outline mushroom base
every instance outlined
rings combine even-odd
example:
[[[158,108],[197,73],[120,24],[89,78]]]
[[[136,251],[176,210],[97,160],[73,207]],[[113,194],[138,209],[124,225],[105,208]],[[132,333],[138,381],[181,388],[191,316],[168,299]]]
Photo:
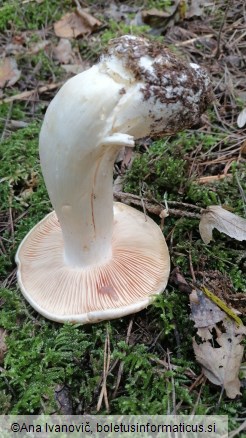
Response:
[[[117,318],[139,311],[148,306],[154,295],[162,292],[166,288],[170,267],[169,252],[161,230],[154,221],[137,210],[122,203],[114,203],[114,221],[112,241],[112,259],[102,265],[96,264],[92,266],[83,268],[71,268],[64,263],[64,250],[62,232],[58,221],[55,212],[49,214],[31,230],[20,245],[16,255],[16,260],[18,267],[18,282],[24,296],[34,309],[47,318],[58,322],[91,323]]]

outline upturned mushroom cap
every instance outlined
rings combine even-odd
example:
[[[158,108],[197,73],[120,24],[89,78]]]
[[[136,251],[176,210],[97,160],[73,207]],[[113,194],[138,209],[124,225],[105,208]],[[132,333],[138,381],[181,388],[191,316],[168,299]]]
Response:
[[[21,244],[16,255],[19,285],[25,297],[36,310],[46,317],[59,322],[69,321],[84,323],[116,318],[141,310],[149,304],[153,296],[162,292],[166,287],[170,266],[168,250],[162,231],[152,220],[133,208],[113,201],[112,174],[114,161],[122,146],[134,147],[134,138],[170,134],[190,126],[197,122],[211,99],[211,87],[207,73],[196,64],[185,64],[161,46],[155,45],[142,38],[126,36],[112,41],[107,52],[97,65],[67,81],[49,105],[40,134],[40,155],[42,170],[49,195],[55,211],[47,216],[30,231]]]
[[[44,316],[55,321],[61,322],[70,321],[85,324],[107,319],[117,318],[143,309],[149,304],[152,296],[161,292],[165,289],[169,274],[169,255],[167,246],[160,229],[153,220],[129,206],[119,203],[114,203],[114,223],[112,241],[112,258],[104,264],[89,266],[85,268],[72,268],[64,263],[64,244],[61,230],[55,212],[51,213],[35,226],[26,237],[19,248],[16,260],[19,266],[18,279],[22,292],[31,305]]]

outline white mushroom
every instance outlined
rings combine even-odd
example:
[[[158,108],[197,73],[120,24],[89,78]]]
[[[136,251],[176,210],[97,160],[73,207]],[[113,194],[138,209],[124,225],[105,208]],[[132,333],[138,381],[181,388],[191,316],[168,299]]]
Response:
[[[141,310],[149,304],[152,297],[165,289],[169,273],[169,254],[162,232],[154,222],[139,211],[120,203],[113,203],[112,174],[114,160],[122,146],[134,147],[134,138],[172,133],[190,126],[198,120],[211,98],[210,84],[206,72],[195,64],[186,65],[161,46],[157,46],[142,38],[125,36],[111,42],[107,53],[103,55],[97,65],[67,81],[49,105],[40,134],[40,154],[42,170],[47,188],[54,210],[32,229],[22,242],[16,255],[18,267],[18,281],[23,294],[32,306],[43,315],[55,321],[92,322],[118,317]]]

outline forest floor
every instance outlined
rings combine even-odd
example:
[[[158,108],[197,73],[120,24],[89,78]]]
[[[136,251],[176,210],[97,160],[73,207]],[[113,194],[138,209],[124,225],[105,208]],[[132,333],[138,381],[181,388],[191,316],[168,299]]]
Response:
[[[225,311],[232,325],[236,314],[245,322],[246,258],[245,243],[214,229],[213,240],[208,244],[204,243],[199,232],[199,220],[204,209],[217,205],[242,218],[246,217],[246,83],[246,7],[243,1],[194,1],[150,0],[134,1],[11,0],[0,2],[0,174],[0,287],[0,410],[2,414],[52,413],[75,414],[190,414],[211,414],[228,415],[231,437],[240,435],[246,415],[246,360],[239,345],[238,361],[234,350],[227,352],[228,363],[219,377],[214,369],[209,370],[218,377],[211,379],[196,359],[192,339],[198,340],[198,333],[191,318],[190,293],[200,291],[205,286],[212,294],[212,301]],[[41,174],[38,151],[38,135],[47,106],[62,84],[69,78],[94,64],[111,39],[126,34],[139,35],[162,43],[183,60],[200,64],[207,69],[212,80],[215,98],[198,125],[182,133],[162,139],[144,139],[138,142],[133,153],[126,151],[119,156],[114,168],[115,198],[144,210],[162,227],[171,255],[171,275],[166,290],[146,310],[117,320],[84,326],[68,324],[61,325],[47,320],[35,312],[24,299],[16,282],[15,254],[20,243],[29,230],[52,209]],[[221,350],[218,332],[229,335],[222,321],[210,341],[210,348]],[[236,344],[242,337],[235,322],[233,330]],[[170,214],[162,220],[159,215],[167,206]],[[235,387],[227,387],[231,377]],[[234,376],[232,369],[238,369]]]

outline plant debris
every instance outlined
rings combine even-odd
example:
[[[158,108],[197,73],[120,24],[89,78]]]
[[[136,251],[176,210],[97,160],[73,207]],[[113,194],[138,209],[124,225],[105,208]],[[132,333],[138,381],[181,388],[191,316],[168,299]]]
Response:
[[[238,116],[237,120],[237,124],[239,128],[243,128],[245,126],[246,122],[246,108],[244,108],[240,113]]]
[[[60,62],[58,63],[65,64],[69,64],[69,63],[74,61],[75,57],[75,55],[72,49],[72,46],[69,40],[64,38],[61,38],[58,44],[54,49],[54,58]]]
[[[0,59],[0,88],[2,88],[6,86],[9,87],[13,86],[20,78],[21,74],[21,72],[18,68],[15,58],[10,57],[6,57],[2,59]]]
[[[206,328],[212,326],[218,322],[225,318],[225,314],[218,306],[205,296],[201,290],[197,289],[192,291],[190,295],[191,319],[195,322],[195,328]]]
[[[236,239],[240,241],[246,240],[246,219],[240,217],[232,213],[218,205],[212,205],[203,210],[199,226],[199,230],[203,241],[207,244],[212,240],[212,230],[215,228],[231,237]]]
[[[246,330],[244,326],[237,326],[234,321],[224,319],[222,329],[219,329],[218,326],[214,326],[215,334],[214,338],[211,333],[210,339],[198,344],[193,337],[193,346],[197,361],[201,364],[205,375],[210,381],[216,385],[220,385],[225,390],[228,397],[234,399],[237,395],[241,395],[240,388],[240,381],[238,377],[239,372],[244,350],[241,344],[243,334],[246,334]],[[209,331],[211,332],[211,327]]]
[[[7,334],[6,330],[4,328],[0,327],[0,364],[2,364],[4,359],[4,356],[7,350],[7,346],[5,342],[5,337],[6,339]]]
[[[101,22],[93,17],[86,11],[81,8],[75,12],[65,14],[61,19],[54,24],[54,29],[55,33],[58,37],[65,38],[76,38],[79,36],[90,35],[94,31],[100,26],[101,26]]]

